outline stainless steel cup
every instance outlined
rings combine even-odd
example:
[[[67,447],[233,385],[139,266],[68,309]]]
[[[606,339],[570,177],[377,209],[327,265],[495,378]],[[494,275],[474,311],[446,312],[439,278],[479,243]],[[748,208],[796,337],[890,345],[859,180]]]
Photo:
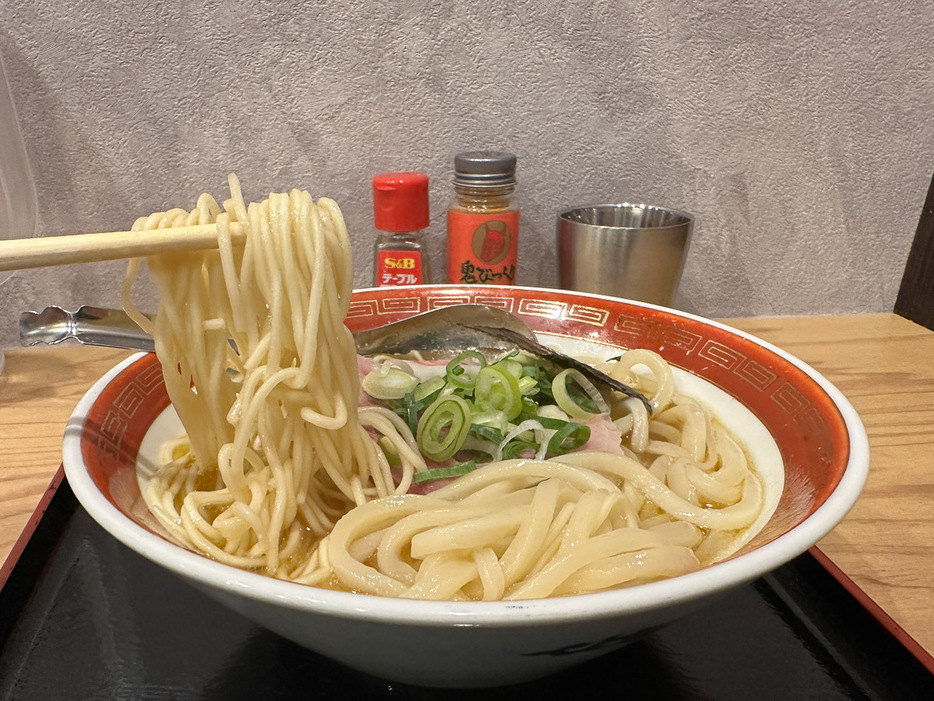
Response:
[[[666,306],[672,305],[680,280],[695,219],[686,212],[647,205],[623,203],[576,207],[558,214],[557,236],[559,283],[561,288],[625,298]]]

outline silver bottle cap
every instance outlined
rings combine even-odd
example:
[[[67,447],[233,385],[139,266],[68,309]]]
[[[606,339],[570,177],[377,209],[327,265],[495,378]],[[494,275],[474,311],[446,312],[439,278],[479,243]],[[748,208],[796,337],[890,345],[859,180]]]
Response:
[[[461,153],[455,156],[455,182],[460,184],[483,187],[489,187],[509,185],[516,182],[515,172],[517,159],[515,155],[503,152],[491,151],[473,151]]]

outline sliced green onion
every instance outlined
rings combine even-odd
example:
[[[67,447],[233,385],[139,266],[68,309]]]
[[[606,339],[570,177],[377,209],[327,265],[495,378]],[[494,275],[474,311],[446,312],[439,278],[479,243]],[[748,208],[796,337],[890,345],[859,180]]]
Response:
[[[555,378],[551,387],[556,403],[572,418],[587,420],[598,414],[609,412],[609,408],[597,389],[581,372],[572,368],[561,371]],[[576,385],[582,389],[595,405],[597,412],[588,411],[571,396],[568,385],[568,380],[573,380]]]
[[[417,401],[423,400],[444,388],[445,384],[444,378],[440,376],[435,376],[419,384],[413,391],[413,398]]]
[[[537,364],[522,364],[522,370],[521,375],[530,377],[534,378],[538,378],[540,374],[540,370]]]
[[[525,395],[537,393],[538,383],[536,378],[524,375],[519,377],[518,384],[521,394]]]
[[[418,413],[420,406],[413,402],[407,403],[407,411],[406,422],[413,434],[415,434],[418,428],[419,417]]]
[[[492,410],[476,411],[472,414],[471,420],[473,425],[479,425],[488,426],[497,429],[503,433],[507,430],[509,423],[505,415],[502,411]]]
[[[459,450],[467,435],[471,424],[471,409],[465,400],[455,395],[447,395],[440,397],[425,410],[418,422],[416,433],[416,439],[421,452],[425,457],[439,462],[450,458]]]
[[[568,423],[567,419],[558,419],[540,415],[535,418],[541,423],[542,427],[551,430],[556,430],[561,428]]]
[[[517,378],[521,377],[523,370],[522,364],[511,358],[503,358],[497,362],[492,366],[507,372]]]
[[[550,377],[546,374],[542,374],[537,378],[538,392],[550,400],[554,400],[553,389],[553,384],[554,378]]]
[[[389,406],[407,425],[414,436],[417,429],[419,416],[419,412],[432,402],[426,400],[420,401],[415,401],[412,392],[406,395],[400,400],[391,400],[386,402]]]
[[[563,426],[559,427],[551,437],[548,442],[546,454],[550,456],[556,456],[563,455],[578,449],[590,439],[591,431],[590,427],[582,424],[571,422],[565,422]]]
[[[504,414],[507,420],[511,420],[518,416],[522,408],[522,395],[520,391],[517,378],[507,371],[495,365],[482,368],[476,376],[474,391],[474,401],[481,409],[500,411]]]
[[[548,404],[538,408],[537,413],[540,419],[550,419],[559,421],[563,424],[569,420],[568,416],[559,406],[552,404]],[[561,426],[549,426],[552,428],[557,428]],[[543,425],[548,426],[543,420]]]
[[[448,467],[434,468],[422,471],[415,472],[413,480],[416,484],[420,484],[433,481],[461,476],[473,471],[478,468],[474,460],[469,461]]]
[[[496,459],[502,459],[507,448],[510,443],[517,440],[520,442],[531,444],[523,447],[523,449],[534,449],[537,451],[539,444],[533,441],[528,440],[522,436],[527,432],[531,433],[532,437],[536,437],[535,431],[539,431],[543,429],[541,422],[536,419],[530,419],[523,421],[508,432],[497,448],[497,455],[493,457]]]
[[[481,439],[498,444],[503,440],[504,436],[502,431],[495,427],[488,425],[473,423],[470,427],[469,432]]]
[[[474,433],[469,433],[456,456],[460,459],[470,459],[471,455],[475,459],[484,463],[492,461],[499,443],[476,437]]]
[[[461,353],[450,361],[446,367],[446,381],[457,387],[465,389],[471,389],[474,385],[475,377],[467,373],[465,369],[461,364],[466,362],[472,359],[477,361],[480,368],[486,367],[487,363],[486,358],[478,351],[469,350]]]
[[[365,392],[374,398],[382,400],[401,399],[408,393],[415,389],[418,384],[418,378],[411,374],[397,367],[393,367],[390,363],[383,363],[366,375],[361,384]]]
[[[502,459],[512,459],[520,457],[523,452],[528,451],[537,452],[540,448],[539,444],[533,441],[514,439],[505,445],[501,452]]]

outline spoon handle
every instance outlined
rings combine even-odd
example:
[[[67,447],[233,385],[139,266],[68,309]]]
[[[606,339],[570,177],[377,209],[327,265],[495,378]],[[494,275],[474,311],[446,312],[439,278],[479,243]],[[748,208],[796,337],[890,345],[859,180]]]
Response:
[[[83,344],[152,352],[154,348],[153,338],[145,332],[122,310],[83,306],[72,313],[56,306],[50,306],[40,312],[27,311],[20,315],[19,324],[21,344],[25,346],[41,344],[58,344],[71,338]]]

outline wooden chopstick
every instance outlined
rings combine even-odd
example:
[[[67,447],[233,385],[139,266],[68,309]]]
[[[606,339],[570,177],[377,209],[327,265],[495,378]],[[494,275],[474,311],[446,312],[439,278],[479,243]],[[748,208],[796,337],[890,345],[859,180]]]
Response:
[[[0,271],[4,271],[146,256],[159,253],[217,248],[217,230],[215,224],[199,225],[140,231],[93,233],[0,241]],[[232,242],[242,245],[246,237],[237,223],[232,223],[230,227]]]

